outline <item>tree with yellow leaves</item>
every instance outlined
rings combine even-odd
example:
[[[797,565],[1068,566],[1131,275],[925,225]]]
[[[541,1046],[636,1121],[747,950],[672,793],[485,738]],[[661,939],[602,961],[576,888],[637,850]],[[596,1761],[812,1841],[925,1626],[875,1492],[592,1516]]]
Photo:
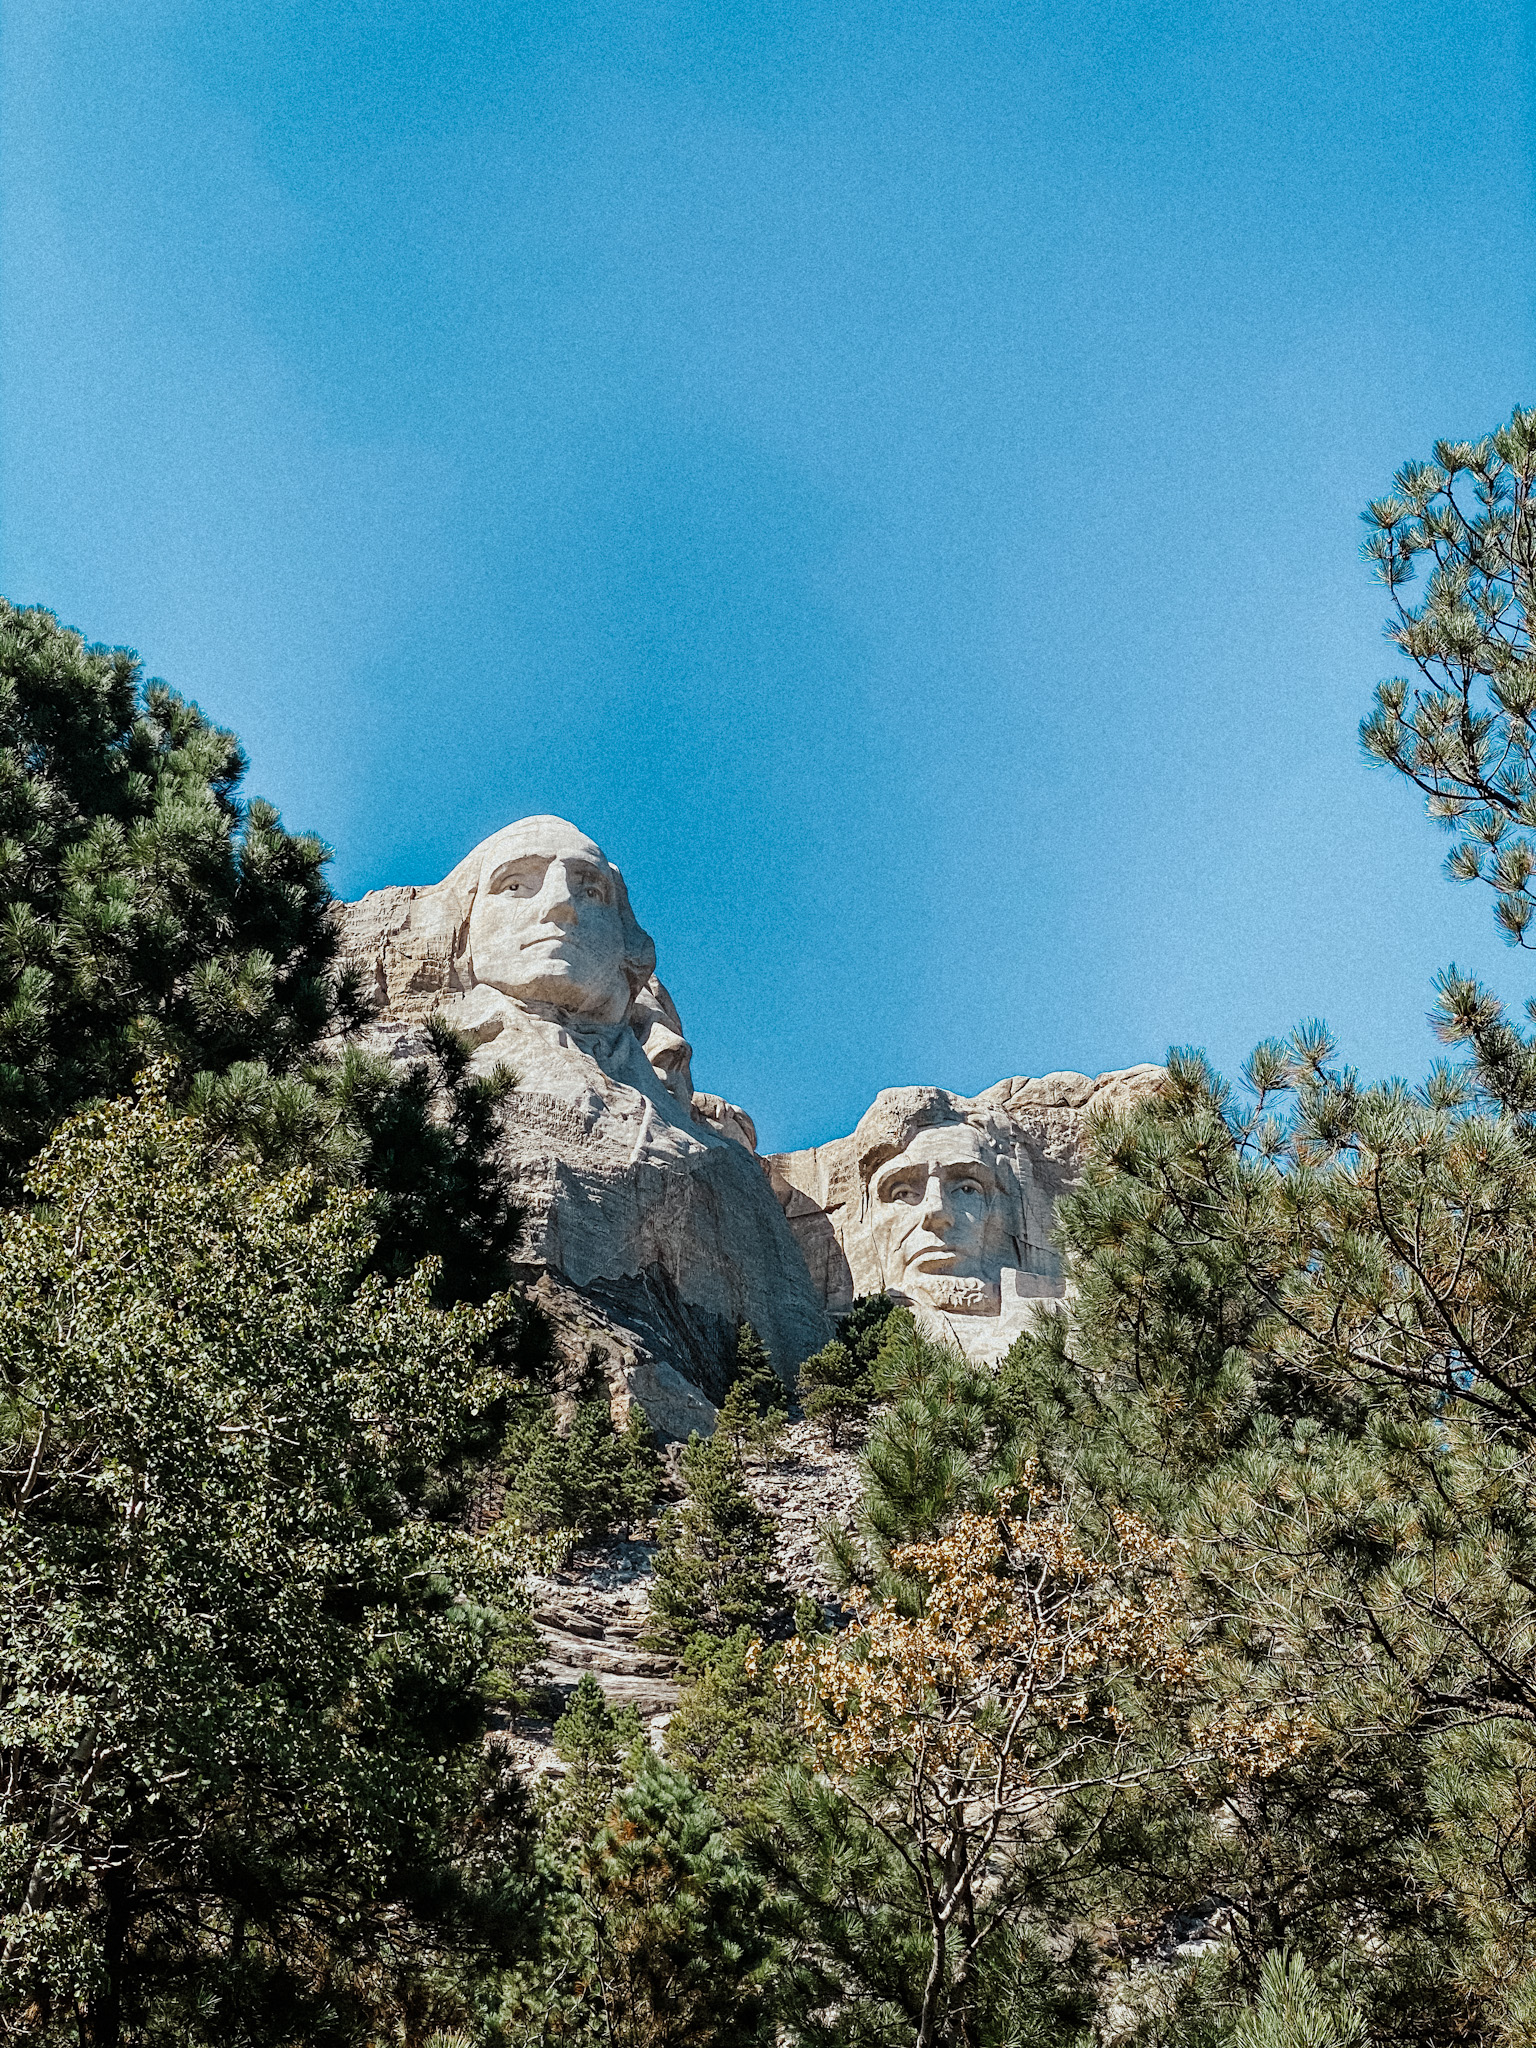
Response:
[[[900,1860],[920,1897],[927,1928],[928,1967],[916,2019],[915,2048],[968,2048],[976,2039],[974,1969],[979,1950],[1013,1899],[1006,1877],[1009,1847],[1045,1830],[1055,1803],[1179,1768],[1134,1748],[1127,1731],[1127,1694],[1138,1687],[1175,1685],[1186,1673],[1175,1548],[1129,1516],[1119,1516],[1103,1554],[1091,1555],[1078,1540],[1063,1503],[1030,1478],[1002,1495],[995,1516],[961,1511],[935,1539],[901,1545],[890,1554],[897,1582],[885,1593],[855,1595],[857,1620],[837,1637],[794,1640],[778,1662],[778,1680],[791,1696],[817,1770]]]

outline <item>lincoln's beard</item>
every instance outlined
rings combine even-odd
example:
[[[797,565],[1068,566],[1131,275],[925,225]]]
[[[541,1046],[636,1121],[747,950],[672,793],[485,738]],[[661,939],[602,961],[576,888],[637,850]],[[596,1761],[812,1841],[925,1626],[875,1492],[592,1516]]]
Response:
[[[982,1278],[964,1278],[941,1275],[910,1275],[908,1285],[935,1310],[956,1314],[996,1314],[1000,1312],[999,1290]]]

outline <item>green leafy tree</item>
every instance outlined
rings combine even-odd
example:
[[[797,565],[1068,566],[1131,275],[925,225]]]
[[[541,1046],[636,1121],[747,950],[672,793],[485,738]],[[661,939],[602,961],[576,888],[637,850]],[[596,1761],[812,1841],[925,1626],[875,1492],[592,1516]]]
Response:
[[[325,1189],[306,1168],[275,1178],[219,1154],[196,1121],[175,1114],[160,1081],[68,1122],[42,1153],[27,1184],[35,1206],[10,1214],[0,1234],[0,1542],[6,1610],[0,1653],[0,2013],[30,2039],[114,2048],[119,2041],[353,2042],[404,2011],[439,2007],[460,1965],[517,1951],[520,1800],[480,1748],[487,1699],[536,1648],[512,1553],[431,1515],[434,1476],[507,1394],[504,1372],[485,1361],[522,1311],[510,1297],[441,1311],[428,1267],[393,1285],[368,1272],[374,1249],[365,1195]]]
[[[236,740],[159,682],[146,685],[131,654],[89,646],[44,611],[0,603],[0,1191],[15,1197],[23,1167],[55,1122],[86,1100],[121,1090],[151,1051],[170,1049],[194,1072],[254,1060],[289,1069],[310,1049],[334,1012],[334,938],[323,871],[329,853],[318,839],[286,833],[273,806],[237,795],[247,766]]]
[[[830,1449],[838,1449],[847,1426],[866,1417],[877,1396],[876,1362],[889,1330],[892,1316],[903,1312],[889,1294],[860,1298],[839,1321],[835,1338],[800,1366],[797,1392],[806,1417],[825,1426]]]
[[[686,1499],[662,1517],[655,1557],[646,1638],[653,1646],[679,1656],[700,1636],[721,1642],[743,1626],[756,1626],[783,1602],[772,1575],[774,1524],[748,1494],[740,1458],[729,1439],[717,1433],[708,1440],[693,1436],[684,1448],[681,1467]]]
[[[851,1811],[859,1836],[883,1841],[907,1917],[928,1928],[920,1975],[908,1972],[905,2011],[916,2048],[971,2048],[990,2034],[982,1960],[1021,1912],[1039,1852],[1051,1849],[1057,1805],[1076,1813],[1129,1785],[1169,1776],[1198,1759],[1158,1754],[1137,1741],[1136,1692],[1183,1681],[1188,1669],[1174,1547],[1121,1514],[1111,1543],[1092,1555],[1081,1547],[1059,1498],[1032,1486],[1004,1492],[992,1513],[957,1513],[937,1539],[893,1551],[891,1592],[858,1598],[855,1624],[837,1636],[795,1640],[779,1660],[777,1679],[794,1699],[819,1774]]]

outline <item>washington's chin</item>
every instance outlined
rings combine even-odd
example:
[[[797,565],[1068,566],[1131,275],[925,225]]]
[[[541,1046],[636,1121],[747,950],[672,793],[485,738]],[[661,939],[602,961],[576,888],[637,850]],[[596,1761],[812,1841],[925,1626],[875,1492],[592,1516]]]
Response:
[[[594,984],[574,971],[568,963],[553,959],[539,963],[539,972],[490,976],[476,971],[477,983],[491,987],[514,1002],[548,1005],[571,1015],[575,1019],[596,1023],[622,1022],[630,1000],[627,984],[619,988]]]

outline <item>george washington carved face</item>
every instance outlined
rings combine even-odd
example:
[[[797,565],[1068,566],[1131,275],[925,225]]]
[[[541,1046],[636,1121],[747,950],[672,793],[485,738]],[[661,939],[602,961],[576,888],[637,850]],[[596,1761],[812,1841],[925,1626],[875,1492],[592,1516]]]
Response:
[[[571,1017],[609,1025],[623,1022],[654,961],[654,950],[633,919],[621,878],[596,845],[564,821],[543,816],[520,821],[484,843],[468,921],[467,946],[473,978],[523,1002],[547,1004]]]
[[[1000,1308],[999,1277],[1012,1245],[1011,1202],[984,1134],[963,1121],[929,1125],[912,1133],[902,1151],[878,1164],[867,1179],[866,1214],[885,1288],[948,1313],[997,1314]]]

